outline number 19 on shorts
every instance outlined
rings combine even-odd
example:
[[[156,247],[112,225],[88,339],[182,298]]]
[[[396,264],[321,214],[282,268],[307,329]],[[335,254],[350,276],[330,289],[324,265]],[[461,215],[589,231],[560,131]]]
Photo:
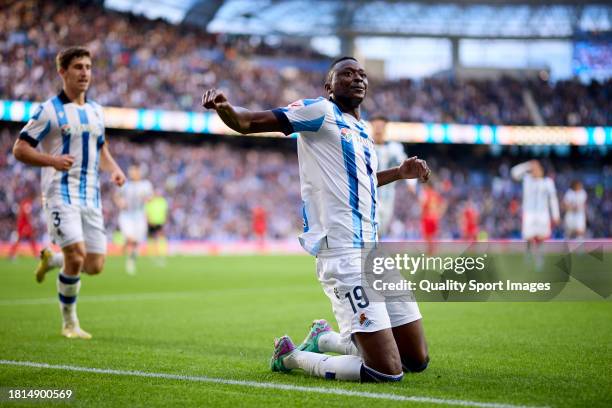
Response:
[[[357,307],[361,308],[361,309],[365,308],[369,305],[369,301],[365,292],[362,286],[355,286],[352,290],[346,293],[345,296],[349,301],[351,305],[353,312],[357,314]]]

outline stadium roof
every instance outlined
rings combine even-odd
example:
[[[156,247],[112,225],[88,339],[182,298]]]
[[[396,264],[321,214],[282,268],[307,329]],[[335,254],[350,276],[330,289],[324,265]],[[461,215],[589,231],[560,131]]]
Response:
[[[434,0],[355,0],[351,1],[333,0],[133,0],[105,0],[106,7],[128,10],[151,17],[163,17],[175,22],[182,21],[204,27],[211,31],[267,35],[271,34],[309,37],[336,35],[342,37],[373,36],[453,38],[540,39],[570,39],[579,31],[612,31],[612,7],[609,1],[590,0],[586,1],[556,0],[544,2],[532,0],[470,0],[456,1]]]

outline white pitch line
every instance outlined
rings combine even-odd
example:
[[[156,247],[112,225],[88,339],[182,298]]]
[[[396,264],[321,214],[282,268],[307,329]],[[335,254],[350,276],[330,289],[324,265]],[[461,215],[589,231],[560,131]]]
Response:
[[[444,405],[486,408],[546,408],[498,403],[492,403],[464,400],[434,398],[430,397],[406,396],[389,393],[378,393],[346,390],[337,388],[311,387],[265,382],[226,379],[201,376],[194,376],[126,370],[105,369],[99,368],[64,365],[56,365],[24,361],[0,360],[0,365],[62,370],[69,371],[126,376],[152,378],[158,378],[174,380],[243,386],[248,387],[312,393],[368,398],[382,400],[403,401]]]
[[[185,297],[204,296],[205,294],[201,292],[160,292],[156,293],[137,293],[110,295],[102,295],[80,296],[78,300],[81,302],[105,302],[147,300],[158,300]],[[57,297],[49,297],[47,298],[17,299],[7,300],[0,300],[0,306],[27,305],[57,304],[58,300]]]

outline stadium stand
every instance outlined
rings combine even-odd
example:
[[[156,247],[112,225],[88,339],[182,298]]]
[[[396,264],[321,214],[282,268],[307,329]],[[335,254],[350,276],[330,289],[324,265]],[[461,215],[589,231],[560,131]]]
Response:
[[[169,140],[151,137],[146,143],[138,143],[111,133],[109,137],[112,153],[123,169],[136,162],[148,170],[147,176],[169,201],[170,213],[165,231],[170,239],[198,239],[221,242],[256,239],[251,227],[253,206],[261,206],[268,214],[267,239],[292,241],[302,226],[297,157],[291,139],[273,149],[247,147],[240,141],[192,144],[180,143],[180,136]],[[480,214],[480,226],[489,238],[520,238],[520,205],[521,185],[510,180],[508,167],[521,159],[470,156],[469,150],[460,161],[439,149],[408,146],[409,152],[425,158],[438,176],[438,185],[450,209],[442,220],[440,238],[460,238],[458,215],[462,203],[470,196]],[[559,200],[574,178],[582,180],[588,195],[588,237],[612,237],[612,226],[608,221],[612,215],[612,166],[588,166],[583,162],[577,167],[569,158],[559,159],[548,169],[555,180]],[[39,177],[37,171],[16,161],[10,152],[19,128],[13,127],[0,130],[0,177],[9,183],[0,192],[0,241],[8,240],[14,228],[16,210],[11,203],[19,202],[19,195],[31,190],[39,194]],[[396,194],[396,219],[390,239],[420,239],[419,209],[415,198],[407,190]],[[105,220],[109,234],[117,229],[118,210],[111,200],[116,188],[103,180],[102,196]],[[39,231],[45,231],[40,206],[37,202],[34,212]],[[561,237],[561,229],[557,229],[555,237]]]
[[[195,28],[168,24],[73,1],[46,2],[41,0],[3,2],[0,6],[0,26],[9,28],[0,32],[0,99],[40,101],[55,93],[59,87],[53,59],[58,49],[69,44],[71,38],[78,38],[95,53],[94,83],[89,96],[103,105],[172,110],[198,110],[200,90],[213,86],[222,87],[236,104],[253,109],[263,109],[285,105],[303,96],[316,97],[322,93],[322,84],[327,61],[309,49],[294,46],[271,47],[247,37],[208,34]],[[612,80],[583,84],[577,81],[551,82],[540,80],[519,80],[506,77],[495,80],[470,80],[451,77],[445,78],[429,78],[421,80],[380,81],[372,80],[370,96],[363,105],[365,115],[384,109],[392,120],[402,121],[483,124],[527,125],[535,123],[522,96],[522,90],[527,89],[533,94],[542,118],[547,125],[599,126],[612,124]],[[299,73],[290,66],[300,65]]]

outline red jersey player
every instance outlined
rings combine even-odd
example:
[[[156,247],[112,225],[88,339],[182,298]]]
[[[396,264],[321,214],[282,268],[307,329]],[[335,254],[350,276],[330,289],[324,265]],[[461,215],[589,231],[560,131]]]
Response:
[[[257,238],[257,241],[260,246],[264,246],[265,237],[267,229],[266,211],[261,207],[255,207],[252,211],[252,227],[255,234]]]
[[[424,186],[422,194],[420,198],[421,210],[421,226],[423,238],[427,243],[427,250],[428,254],[433,254],[434,250],[434,241],[438,234],[440,218],[444,215],[446,208],[446,203],[440,194],[435,190],[433,186],[428,184]]]
[[[463,208],[461,214],[462,239],[470,241],[474,241],[477,239],[478,229],[478,221],[479,215],[477,210],[472,201],[468,199]]]
[[[34,257],[38,257],[38,252],[34,228],[32,224],[32,197],[28,196],[20,201],[17,218],[17,238],[9,250],[9,258],[14,259],[20,241],[25,240],[29,240],[32,252]]]

